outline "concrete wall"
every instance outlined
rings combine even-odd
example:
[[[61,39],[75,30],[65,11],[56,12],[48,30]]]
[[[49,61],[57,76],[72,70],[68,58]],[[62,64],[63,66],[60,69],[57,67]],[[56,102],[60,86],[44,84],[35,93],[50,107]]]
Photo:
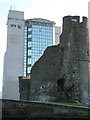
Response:
[[[8,15],[7,28],[7,50],[5,54],[4,61],[4,66],[3,83],[3,98],[8,99],[19,99],[19,87],[18,76],[22,76],[23,74],[23,54],[24,38],[24,14],[23,12],[10,10]]]
[[[66,118],[71,118],[71,119],[75,118],[79,118],[80,120],[80,118],[84,119],[82,118],[89,119],[90,117],[90,107],[78,106],[69,105],[68,103],[68,105],[57,103],[51,103],[37,102],[33,102],[21,101],[7,100],[3,100],[2,103],[2,120],[9,119],[19,119],[17,118],[21,119],[25,120],[25,119],[29,120],[31,117],[31,119],[34,118],[39,119],[37,118],[47,120],[51,118],[54,119],[54,118],[58,119],[57,118],[61,119]]]

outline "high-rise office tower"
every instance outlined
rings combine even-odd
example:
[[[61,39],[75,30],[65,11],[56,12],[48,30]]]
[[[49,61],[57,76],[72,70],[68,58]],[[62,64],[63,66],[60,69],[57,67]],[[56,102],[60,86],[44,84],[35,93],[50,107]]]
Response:
[[[8,15],[7,26],[7,48],[4,58],[4,66],[3,83],[3,96],[1,96],[5,99],[19,99],[19,94],[18,85],[19,87],[18,80],[18,76],[24,75],[23,74],[23,56],[24,36],[24,14],[23,12],[10,10]]]
[[[40,58],[44,51],[48,46],[54,45],[56,44],[55,39],[55,33],[56,29],[58,31],[56,35],[57,35],[57,41],[59,41],[59,37],[61,30],[59,33],[60,27],[56,27],[55,29],[55,22],[48,20],[40,18],[36,18],[32,19],[24,20],[24,13],[19,11],[11,10],[10,10],[8,15],[7,28],[7,50],[5,54],[4,61],[4,65],[3,84],[3,98],[8,99],[19,99],[19,84],[18,77],[20,76],[24,76],[26,77],[30,75],[30,72],[31,68],[36,61]]]
[[[36,61],[40,58],[44,51],[47,47],[48,46],[50,46],[54,44],[55,40],[55,26],[54,28],[55,22],[50,21],[45,19],[37,18],[33,18],[35,19],[30,19],[25,21],[25,25],[24,40],[24,76],[26,76],[30,75],[30,72],[31,68]]]

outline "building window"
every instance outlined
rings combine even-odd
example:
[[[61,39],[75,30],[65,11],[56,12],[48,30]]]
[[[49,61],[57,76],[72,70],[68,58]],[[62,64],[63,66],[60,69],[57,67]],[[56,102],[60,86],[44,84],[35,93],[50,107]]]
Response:
[[[29,33],[28,38],[31,38],[31,34],[30,35]]]
[[[28,47],[31,47],[31,42],[29,40],[28,45]]]
[[[31,31],[33,30],[30,28],[28,28],[28,32]]]

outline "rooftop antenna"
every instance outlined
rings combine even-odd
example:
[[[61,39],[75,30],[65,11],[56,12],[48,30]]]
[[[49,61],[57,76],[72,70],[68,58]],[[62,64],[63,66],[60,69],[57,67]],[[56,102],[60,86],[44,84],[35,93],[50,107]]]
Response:
[[[10,7],[10,10],[12,10],[12,4]]]
[[[15,11],[15,7],[14,5],[14,9]]]

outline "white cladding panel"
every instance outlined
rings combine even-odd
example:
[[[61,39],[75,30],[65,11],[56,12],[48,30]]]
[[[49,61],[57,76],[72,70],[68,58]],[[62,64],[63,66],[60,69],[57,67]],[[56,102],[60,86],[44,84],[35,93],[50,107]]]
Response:
[[[19,85],[18,76],[22,76],[23,74],[23,59],[24,37],[24,13],[19,11],[14,11],[10,10],[9,12],[7,26],[7,50],[5,55],[4,64],[4,72],[3,79],[4,77],[3,92],[3,98],[8,99],[19,99]]]
[[[61,32],[61,27],[55,26],[55,45],[58,45],[60,42],[60,37],[59,39]]]
[[[24,18],[24,12],[13,10],[9,10],[8,18],[18,19],[21,20],[19,19],[23,20]]]

